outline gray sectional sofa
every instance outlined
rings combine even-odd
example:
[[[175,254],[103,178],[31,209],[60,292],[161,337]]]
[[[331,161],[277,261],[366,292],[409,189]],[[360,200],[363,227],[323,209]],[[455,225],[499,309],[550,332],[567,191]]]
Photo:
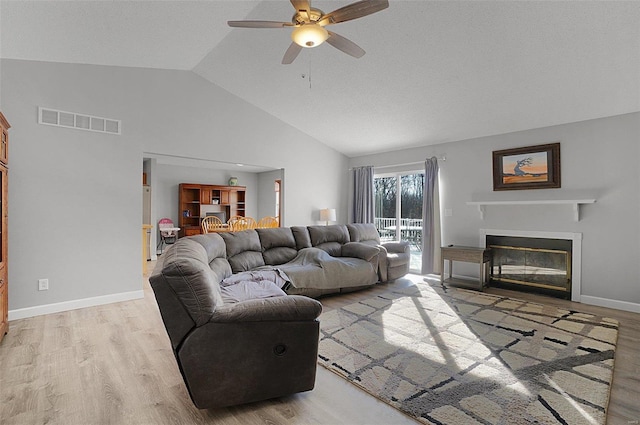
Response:
[[[387,250],[371,242],[353,242],[346,226],[336,225],[246,230],[241,232],[216,233],[181,238],[162,255],[149,279],[179,368],[193,402],[199,408],[212,408],[246,403],[309,390],[314,388],[319,334],[318,317],[323,309],[319,302],[301,294],[316,297],[331,293],[352,291],[376,284],[380,279],[381,252]],[[384,259],[385,278],[389,275],[388,261]]]
[[[248,230],[240,232],[219,233],[226,243],[226,257],[233,273],[238,273],[259,270],[277,269],[285,274],[288,284],[282,289],[288,294],[307,295],[315,298],[327,294],[357,290],[378,283],[379,247],[351,242],[349,233],[345,225],[333,225],[331,226],[299,226]],[[205,237],[213,237],[217,235],[201,235]]]

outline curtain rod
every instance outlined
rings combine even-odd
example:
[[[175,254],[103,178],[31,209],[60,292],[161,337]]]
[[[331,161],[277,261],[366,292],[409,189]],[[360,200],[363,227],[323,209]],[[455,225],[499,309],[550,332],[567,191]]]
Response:
[[[420,161],[416,162],[413,162],[396,164],[377,166],[373,166],[375,170],[376,169],[392,168],[399,167],[424,164],[424,161]],[[446,157],[444,156],[440,156],[442,157],[436,157],[438,161],[446,161]],[[355,168],[351,168],[348,170],[352,170]],[[359,167],[354,167],[357,168]]]
[[[416,162],[406,163],[396,164],[380,166],[374,166],[374,169],[380,169],[391,168],[407,166],[413,165],[417,165],[424,164],[424,161],[418,161],[420,162]]]

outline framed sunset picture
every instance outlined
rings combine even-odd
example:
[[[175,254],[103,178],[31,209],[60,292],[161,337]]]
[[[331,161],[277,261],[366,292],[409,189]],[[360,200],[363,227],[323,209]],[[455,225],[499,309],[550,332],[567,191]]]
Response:
[[[494,191],[505,190],[536,189],[547,188],[561,188],[560,171],[560,143],[541,145],[493,151],[493,181]]]

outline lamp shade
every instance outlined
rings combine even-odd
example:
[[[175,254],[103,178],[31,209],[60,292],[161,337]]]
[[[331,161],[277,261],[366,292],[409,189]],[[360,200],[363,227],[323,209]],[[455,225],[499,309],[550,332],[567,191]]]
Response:
[[[332,221],[336,221],[336,210],[334,209],[321,209],[320,212],[320,220],[323,221],[327,222]]]
[[[292,40],[301,47],[310,48],[321,44],[328,38],[329,34],[325,28],[317,24],[304,24],[297,27],[292,31],[291,36]]]

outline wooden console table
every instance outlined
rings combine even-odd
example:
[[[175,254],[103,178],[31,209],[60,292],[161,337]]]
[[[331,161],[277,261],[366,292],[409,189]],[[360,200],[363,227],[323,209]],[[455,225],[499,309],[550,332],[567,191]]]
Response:
[[[480,273],[478,283],[481,291],[488,282],[489,276],[489,265],[487,265],[491,260],[490,249],[471,247],[450,245],[441,247],[441,284],[448,283],[460,284],[465,285],[469,285],[471,281],[452,278],[453,261],[458,261],[480,264]],[[445,271],[444,270],[445,260],[449,260],[449,279],[444,278]]]

